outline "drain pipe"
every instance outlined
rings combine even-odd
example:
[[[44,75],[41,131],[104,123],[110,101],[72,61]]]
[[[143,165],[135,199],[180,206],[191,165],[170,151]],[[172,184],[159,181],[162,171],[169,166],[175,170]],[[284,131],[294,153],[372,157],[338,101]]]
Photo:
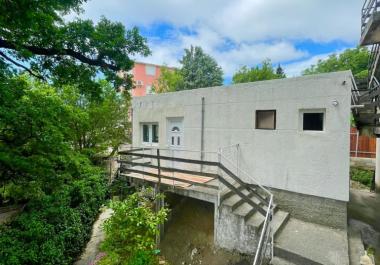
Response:
[[[205,99],[206,98],[202,97],[201,102],[201,149],[201,161],[204,161],[204,127],[205,105]],[[203,172],[203,163],[201,166],[201,172]]]

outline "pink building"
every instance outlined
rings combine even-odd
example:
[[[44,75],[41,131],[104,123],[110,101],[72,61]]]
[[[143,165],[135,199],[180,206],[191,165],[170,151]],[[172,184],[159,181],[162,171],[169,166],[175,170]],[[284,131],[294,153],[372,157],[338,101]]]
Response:
[[[135,62],[134,68],[130,71],[133,75],[133,79],[135,83],[135,86],[131,91],[133,97],[144,96],[152,93],[152,87],[155,81],[159,78],[161,72],[161,68],[165,66],[163,66],[152,64],[147,63]]]

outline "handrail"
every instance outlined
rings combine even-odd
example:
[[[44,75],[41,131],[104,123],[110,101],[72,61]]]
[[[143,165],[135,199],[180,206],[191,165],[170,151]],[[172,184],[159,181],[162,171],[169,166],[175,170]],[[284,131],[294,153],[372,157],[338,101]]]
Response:
[[[269,222],[271,221],[272,215],[273,195],[271,195],[267,211],[265,218],[264,224],[262,229],[258,246],[256,251],[254,260],[253,265],[260,265],[262,262],[262,258],[264,254],[265,256],[265,250],[263,253],[264,242],[265,238],[264,237],[268,228]],[[269,235],[271,236],[272,243],[273,245],[273,235]],[[273,256],[273,251],[272,254]]]
[[[269,197],[263,199],[260,194],[256,194],[257,198],[262,200],[267,209],[258,205],[238,189],[226,179],[219,174],[218,179],[231,190],[237,194],[245,201],[265,217],[256,251],[253,265],[261,265],[264,257],[266,254],[267,240],[271,240],[271,244],[272,248],[271,253],[271,259],[273,255],[273,234],[271,230],[270,224],[273,214],[273,194],[266,188],[257,181],[249,174],[236,165],[228,158],[223,155],[220,148],[219,152],[203,152],[206,153],[217,153],[220,159],[218,162],[214,161],[205,161],[201,160],[164,156],[160,155],[159,159],[164,160],[178,161],[186,163],[204,164],[205,165],[215,166],[224,172],[232,179],[236,181],[241,185],[247,186],[247,183],[244,182],[227,167],[223,163],[227,162],[237,170],[238,174],[243,174],[253,181],[253,183],[263,190]],[[120,151],[119,154],[143,157],[153,159],[158,158],[158,155],[141,153],[136,153],[142,150],[138,148],[131,148],[130,150]],[[145,172],[145,170],[129,169],[132,172],[154,176],[155,176],[155,173]],[[174,180],[172,181],[179,180],[178,178],[162,175],[159,177]],[[163,149],[153,147],[146,150],[151,150],[155,149],[160,150],[173,150],[171,149]],[[156,168],[160,166],[149,166],[147,167]],[[187,150],[181,149],[178,151],[191,151]],[[131,164],[138,164],[140,163],[128,162]],[[171,168],[165,167],[168,171]],[[183,169],[182,169],[179,171],[188,171]],[[171,169],[174,171],[177,169],[173,168]],[[206,188],[209,184],[205,184]],[[197,151],[191,150],[193,152]],[[144,151],[143,147],[142,151]],[[223,162],[221,160],[222,157]]]
[[[377,11],[377,9],[379,6],[379,0],[365,0],[365,1],[362,8],[362,18],[361,16],[362,30],[361,28],[362,33],[364,32],[366,24],[367,24],[368,20],[372,15],[373,13]]]

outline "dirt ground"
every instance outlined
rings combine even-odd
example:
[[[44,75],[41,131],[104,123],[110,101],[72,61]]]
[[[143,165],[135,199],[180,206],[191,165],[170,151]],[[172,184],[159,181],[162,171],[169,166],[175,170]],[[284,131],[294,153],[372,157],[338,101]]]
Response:
[[[162,253],[166,260],[172,265],[196,265],[200,264],[209,265],[244,265],[252,264],[252,257],[248,257],[237,253],[233,253],[223,250],[215,248],[213,243],[214,225],[214,206],[212,204],[189,198],[183,199],[178,198],[182,203],[177,204],[173,212],[172,217],[168,225],[166,225],[164,235],[160,245]]]
[[[349,218],[362,222],[370,226],[364,227],[362,231],[362,238],[375,248],[375,256],[376,264],[380,264],[380,193],[372,193],[367,190],[363,190],[355,189],[351,188],[350,193],[350,201],[348,205],[348,214]]]

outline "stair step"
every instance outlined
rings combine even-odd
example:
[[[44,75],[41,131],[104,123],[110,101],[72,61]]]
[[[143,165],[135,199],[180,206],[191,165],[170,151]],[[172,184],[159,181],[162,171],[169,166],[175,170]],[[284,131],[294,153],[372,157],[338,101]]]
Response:
[[[273,257],[273,258],[270,264],[273,265],[296,265],[296,264],[284,259],[277,257]]]
[[[246,224],[254,227],[260,229],[263,224],[265,220],[265,216],[264,216],[260,213],[259,212],[255,212],[246,222]]]
[[[305,257],[298,254],[285,249],[277,246],[274,246],[274,256],[287,260],[291,260],[295,265],[325,265],[318,262],[317,262]]]
[[[235,191],[228,189],[227,188],[225,192],[221,194],[221,202],[225,201],[226,200],[232,196],[236,194]],[[244,189],[245,188],[238,183],[236,182],[232,185],[240,191],[243,191]]]
[[[289,213],[281,210],[278,210],[274,215],[272,220],[273,236],[275,237],[281,230],[284,226],[288,220],[290,216]]]

